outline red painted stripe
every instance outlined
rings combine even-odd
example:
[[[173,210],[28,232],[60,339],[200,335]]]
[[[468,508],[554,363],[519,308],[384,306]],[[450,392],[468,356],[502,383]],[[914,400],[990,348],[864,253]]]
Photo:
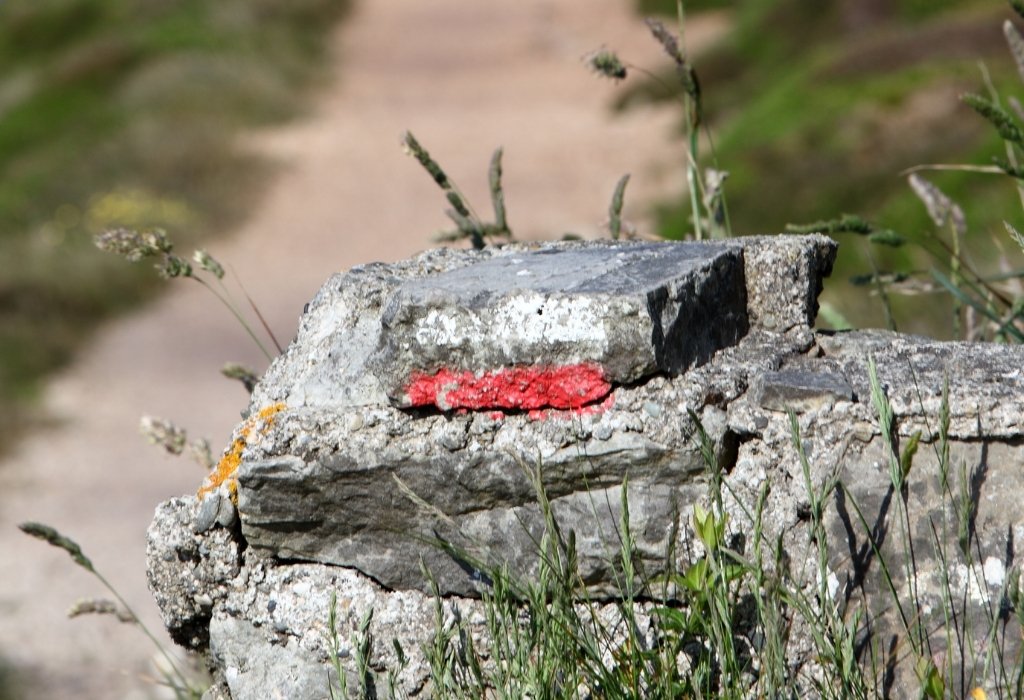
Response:
[[[593,362],[572,365],[537,367],[512,367],[478,373],[442,369],[433,374],[414,372],[405,390],[411,406],[436,406],[443,410],[460,409],[488,409],[535,410],[547,408],[564,409],[580,408],[606,397],[612,388],[601,367]]]

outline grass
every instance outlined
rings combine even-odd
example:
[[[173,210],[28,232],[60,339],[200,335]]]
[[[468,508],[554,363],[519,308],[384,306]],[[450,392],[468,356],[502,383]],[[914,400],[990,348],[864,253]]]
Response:
[[[932,3],[897,2],[861,17],[872,29],[853,29],[839,2],[814,8],[794,0],[772,0],[730,6],[735,30],[721,46],[698,61],[706,117],[715,136],[715,156],[701,165],[728,170],[729,222],[732,235],[775,233],[787,226],[834,218],[849,211],[904,235],[910,242],[927,241],[934,225],[900,173],[923,163],[971,162],[985,164],[1002,151],[1002,140],[957,97],[963,92],[987,92],[978,62],[985,61],[997,91],[1009,96],[1020,85],[998,26],[1008,14],[1005,5],[969,1]],[[853,327],[886,326],[886,310],[878,297],[849,283],[849,279],[877,268],[886,271],[928,270],[935,259],[916,245],[881,250],[844,237],[837,267],[822,299]],[[1007,242],[1002,223],[1015,189],[1006,178],[978,177],[967,172],[935,173],[935,183],[963,208],[974,238]],[[945,338],[958,337],[958,329],[931,294],[895,297],[890,303],[901,330]],[[977,269],[989,270],[1024,265],[1015,245],[1002,246],[978,243],[969,248]],[[694,228],[690,201],[667,202],[661,213],[661,230],[669,239],[689,236]],[[665,98],[662,82],[640,86],[623,101]],[[674,0],[644,3],[644,9],[676,14]],[[727,3],[686,3],[689,15]],[[692,132],[683,124],[684,138]]]
[[[65,551],[72,559],[74,563],[94,576],[113,596],[114,600],[97,600],[79,601],[68,615],[72,617],[82,614],[104,614],[116,616],[123,623],[136,624],[145,637],[150,641],[166,665],[161,671],[163,675],[162,682],[178,700],[199,700],[208,684],[187,671],[180,662],[176,661],[149,629],[138,617],[118,591],[96,568],[77,543],[48,525],[32,522],[19,524],[19,529],[26,534]]]
[[[126,0],[41,0],[0,4],[0,156],[0,356],[0,406],[9,418],[0,430],[0,451],[27,427],[44,376],[66,363],[99,322],[136,305],[159,289],[151,274],[125,266],[93,249],[91,238],[111,226],[162,227],[185,246],[219,233],[243,216],[270,169],[234,147],[230,135],[244,129],[265,126],[300,113],[307,91],[324,77],[322,69],[329,29],[348,4],[346,0],[305,0],[293,3],[180,0],[143,4]]]
[[[872,358],[867,358],[872,401],[877,417],[878,440],[887,456],[889,491],[878,513],[859,504],[840,464],[812,464],[795,414],[790,413],[791,447],[779,472],[802,477],[803,514],[798,525],[766,522],[769,484],[745,496],[734,490],[695,414],[695,439],[705,462],[706,497],[692,506],[687,525],[696,549],[685,553],[677,540],[664,555],[670,566],[664,575],[649,577],[640,564],[631,532],[626,482],[621,490],[622,513],[610,551],[618,553],[610,565],[622,597],[613,602],[591,599],[579,572],[574,533],[558,523],[543,485],[542,465],[523,468],[533,485],[544,523],[542,536],[533,541],[539,569],[536,578],[524,579],[503,566],[487,565],[462,550],[454,554],[482,570],[485,634],[479,635],[458,615],[449,614],[435,584],[436,635],[424,648],[430,666],[432,698],[663,698],[879,698],[907,692],[925,698],[1024,698],[1024,647],[1019,642],[1024,616],[1019,567],[1011,570],[1002,588],[971,604],[961,572],[988,591],[981,568],[981,543],[970,521],[983,495],[972,491],[970,469],[954,466],[950,451],[948,386],[944,392],[933,448],[939,468],[926,471],[916,467],[920,433],[900,443],[891,407]],[[336,632],[332,657],[345,697],[403,697],[394,684],[398,669],[371,670],[367,660],[373,651],[366,617],[352,641],[357,672],[351,685],[338,659]],[[940,503],[911,534],[910,501],[923,491],[940,494]],[[832,571],[848,571],[853,546],[865,553],[861,579],[845,586]],[[927,574],[940,583],[937,597],[919,584]],[[839,504],[854,517],[850,532],[840,526]],[[936,571],[921,569],[926,550],[934,555]],[[922,541],[920,533],[931,530],[931,542]]]

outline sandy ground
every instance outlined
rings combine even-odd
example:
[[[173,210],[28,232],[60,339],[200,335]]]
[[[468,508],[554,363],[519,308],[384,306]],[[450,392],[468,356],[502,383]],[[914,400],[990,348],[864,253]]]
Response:
[[[509,221],[520,238],[556,237],[567,231],[598,237],[612,190],[621,173],[632,172],[625,213],[643,228],[645,205],[681,187],[682,144],[673,134],[674,113],[646,108],[615,117],[607,107],[621,87],[588,74],[581,57],[605,43],[638,65],[657,67],[665,61],[626,0],[491,0],[487,2],[377,0],[361,3],[335,37],[335,78],[308,119],[284,129],[253,135],[245,142],[281,163],[281,172],[248,222],[212,251],[239,273],[280,338],[291,338],[303,305],[330,273],[369,261],[400,259],[430,246],[430,235],[447,226],[439,190],[399,146],[400,133],[410,128],[482,210],[487,208],[486,167],[493,147],[504,145]],[[154,630],[162,629],[144,575],[145,531],[158,501],[195,490],[204,475],[195,464],[163,455],[136,434],[141,414],[169,417],[197,436],[208,436],[219,452],[247,401],[243,388],[218,376],[219,367],[229,359],[266,366],[239,326],[197,284],[175,283],[158,302],[103,329],[70,370],[52,381],[45,397],[45,408],[60,421],[59,427],[28,437],[0,469],[0,656],[30,682],[25,698],[143,698],[160,696],[150,681],[152,648],[139,631],[106,618],[66,619],[65,611],[78,597],[104,595],[102,588],[61,552],[20,534],[14,525],[27,519],[49,523],[74,538]],[[721,19],[700,19],[690,27],[690,49],[697,50],[725,29]]]

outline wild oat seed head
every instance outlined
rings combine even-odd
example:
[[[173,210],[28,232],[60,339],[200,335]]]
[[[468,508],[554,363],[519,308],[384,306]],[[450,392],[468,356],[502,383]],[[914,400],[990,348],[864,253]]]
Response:
[[[967,93],[961,96],[961,100],[990,122],[998,130],[999,134],[1004,141],[1008,141],[1024,148],[1024,132],[1011,116],[997,104],[986,98],[976,94]]]
[[[162,229],[149,229],[141,232],[141,237],[147,248],[153,251],[153,254],[170,253],[173,249],[173,244]]]
[[[712,168],[705,168],[705,186],[709,196],[717,196],[721,191],[725,181],[729,176],[729,171]]]
[[[133,623],[137,622],[137,618],[130,612],[120,607],[112,600],[100,598],[92,599],[80,599],[69,609],[67,614],[70,619],[81,615],[88,614],[111,615],[116,616],[119,621],[126,623]]]
[[[677,39],[669,32],[661,21],[653,18],[646,18],[645,22],[654,37],[662,46],[664,50],[674,62],[681,66],[687,62],[679,47]]]
[[[1013,240],[1021,247],[1022,251],[1024,251],[1024,236],[1013,226],[1008,222],[1004,220],[1004,227]]]
[[[175,455],[180,455],[185,448],[187,440],[186,431],[170,421],[153,416],[145,415],[140,419],[139,432],[152,444],[160,446],[169,453]]]
[[[415,158],[423,164],[432,161],[428,153],[417,140],[410,131],[405,131],[402,136],[402,144],[404,153]]]
[[[190,263],[177,255],[167,254],[162,262],[155,266],[159,274],[166,279],[181,277],[193,277],[193,269]]]
[[[963,235],[967,229],[966,219],[962,208],[931,182],[916,174],[911,174],[908,179],[911,188],[925,206],[929,216],[937,227],[944,227],[947,223],[951,223],[958,234]]]
[[[407,131],[403,135],[402,139],[403,149],[407,155],[413,156],[424,168],[433,179],[437,185],[446,191],[452,190],[453,188],[447,176],[438,164],[414,137],[411,132]]]
[[[219,279],[223,279],[225,272],[223,266],[206,251],[207,250],[199,249],[193,253],[193,261],[202,269],[214,275]]]
[[[154,229],[140,232],[132,229],[122,228],[109,230],[94,237],[94,244],[101,250],[121,255],[133,263],[145,258],[170,253],[173,248],[173,244],[162,230]]]
[[[615,52],[602,47],[586,55],[584,58],[586,65],[593,71],[599,75],[618,81],[627,78],[627,69]]]
[[[96,571],[91,561],[84,553],[79,545],[71,539],[64,536],[53,527],[35,522],[25,522],[18,526],[24,533],[46,542],[67,552],[77,564],[92,572]]]
[[[212,470],[216,463],[213,457],[211,447],[209,441],[204,438],[199,438],[189,443],[187,447],[189,456],[199,465],[208,471]]]
[[[241,381],[249,393],[252,393],[259,378],[254,370],[238,363],[228,362],[220,370],[222,375],[230,379]]]

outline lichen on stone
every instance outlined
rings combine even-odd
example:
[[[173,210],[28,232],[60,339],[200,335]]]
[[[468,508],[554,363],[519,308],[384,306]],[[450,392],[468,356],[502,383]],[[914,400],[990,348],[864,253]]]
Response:
[[[201,500],[208,494],[218,489],[221,485],[226,484],[233,502],[237,502],[237,481],[235,477],[237,470],[241,463],[243,451],[248,444],[249,439],[256,430],[260,434],[265,434],[273,424],[277,414],[286,408],[286,403],[280,402],[263,408],[244,422],[237,430],[237,435],[215,468],[208,476],[198,491],[197,495]]]

